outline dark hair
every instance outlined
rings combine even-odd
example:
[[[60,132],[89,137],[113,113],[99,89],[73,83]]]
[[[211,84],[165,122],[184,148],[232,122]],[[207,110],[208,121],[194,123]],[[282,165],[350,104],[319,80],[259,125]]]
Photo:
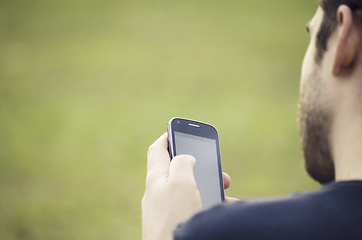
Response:
[[[340,5],[345,5],[349,7],[353,13],[353,17],[355,22],[361,25],[362,23],[362,0],[320,0],[320,6],[324,11],[324,15],[319,31],[317,35],[316,48],[317,46],[316,63],[320,63],[323,58],[324,53],[327,49],[327,45],[328,41],[332,34],[335,30],[337,26],[337,11]]]

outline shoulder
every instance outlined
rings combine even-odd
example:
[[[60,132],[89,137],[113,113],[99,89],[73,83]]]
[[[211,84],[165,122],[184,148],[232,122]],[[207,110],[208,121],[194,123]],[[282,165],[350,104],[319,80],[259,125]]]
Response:
[[[291,199],[274,199],[259,201],[241,201],[236,203],[219,205],[213,208],[195,215],[192,219],[180,226],[175,232],[175,236],[181,237],[174,240],[183,239],[262,239],[266,236],[275,235],[278,227],[283,225],[284,231],[288,228],[290,229],[304,221],[309,212],[313,212],[304,204],[299,204]]]
[[[260,201],[241,201],[236,203],[219,205],[196,215],[187,222],[179,226],[175,232],[175,240],[198,239],[268,239],[272,238],[279,239],[325,239],[332,235],[338,239],[344,239],[346,235],[341,235],[345,229],[349,224],[342,225],[338,220],[340,210],[337,206],[344,202],[344,199],[338,199],[339,194],[334,189],[326,188],[319,191],[293,195],[287,198],[271,199]]]

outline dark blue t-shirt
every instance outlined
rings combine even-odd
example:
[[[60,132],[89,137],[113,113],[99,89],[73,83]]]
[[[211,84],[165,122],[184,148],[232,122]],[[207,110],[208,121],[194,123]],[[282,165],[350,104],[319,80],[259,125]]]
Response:
[[[318,191],[299,194],[295,194],[287,198],[258,201],[242,201],[231,204],[222,204],[197,214],[188,221],[178,226],[174,233],[174,240],[199,240],[203,239],[212,240],[220,239],[257,240],[269,239],[288,240],[337,240],[346,239],[351,240],[358,239],[362,240],[362,181],[348,181],[332,183],[323,187]]]

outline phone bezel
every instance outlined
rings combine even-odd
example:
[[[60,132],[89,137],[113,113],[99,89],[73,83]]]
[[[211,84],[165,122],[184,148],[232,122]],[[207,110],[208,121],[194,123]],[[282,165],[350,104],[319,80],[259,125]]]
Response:
[[[170,160],[177,155],[176,150],[174,133],[175,131],[192,135],[211,139],[215,140],[216,144],[217,153],[218,167],[220,187],[221,197],[221,201],[225,203],[225,198],[224,187],[222,167],[221,157],[221,153],[218,132],[215,127],[209,124],[189,119],[181,118],[172,118],[169,122],[167,127],[168,131],[169,151],[170,156]],[[189,124],[196,125],[200,127],[190,126]]]

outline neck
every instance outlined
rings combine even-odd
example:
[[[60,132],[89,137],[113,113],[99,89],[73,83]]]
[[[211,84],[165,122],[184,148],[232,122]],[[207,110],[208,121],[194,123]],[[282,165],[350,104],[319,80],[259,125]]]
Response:
[[[362,180],[362,111],[361,104],[362,84],[361,82],[362,76],[361,72],[357,72],[352,78],[339,81],[341,84],[339,87],[339,95],[336,104],[336,110],[331,135],[331,143],[333,151],[333,155],[335,166],[335,171],[336,181]]]
[[[334,149],[333,154],[335,166],[336,181],[362,180],[362,121],[347,121],[348,118],[340,120],[340,121],[345,123],[343,128],[336,132],[336,136],[332,144]]]

